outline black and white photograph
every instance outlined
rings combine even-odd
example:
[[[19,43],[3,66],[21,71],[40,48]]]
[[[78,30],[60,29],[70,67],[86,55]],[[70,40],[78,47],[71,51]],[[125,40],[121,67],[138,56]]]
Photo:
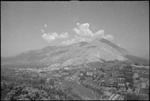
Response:
[[[21,100],[26,101],[57,100],[135,100],[149,100],[149,1],[84,1],[72,0],[70,1],[1,1],[1,101]]]

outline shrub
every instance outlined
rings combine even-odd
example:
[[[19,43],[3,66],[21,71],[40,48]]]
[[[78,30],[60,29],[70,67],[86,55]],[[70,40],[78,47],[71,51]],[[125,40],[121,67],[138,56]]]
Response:
[[[125,100],[139,100],[139,96],[134,94],[127,94],[125,98]]]

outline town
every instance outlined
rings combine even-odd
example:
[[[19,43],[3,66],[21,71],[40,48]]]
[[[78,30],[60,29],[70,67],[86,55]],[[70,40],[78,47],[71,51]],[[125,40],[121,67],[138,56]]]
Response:
[[[37,69],[33,68],[13,68],[6,71],[8,72],[4,74],[2,74],[2,79],[14,81],[21,82],[35,86],[46,85],[43,87],[45,87],[49,85],[52,89],[54,88],[61,89],[62,92],[70,96],[73,96],[73,99],[96,100],[149,100],[149,68],[145,68],[141,66],[129,65],[125,64],[121,65],[122,64],[116,65],[101,65],[96,63],[95,62],[93,66],[88,64],[75,67],[69,67],[57,68],[49,69],[48,67],[46,68]],[[7,67],[3,68],[7,69]],[[69,88],[69,93],[68,91]]]
[[[91,89],[94,91],[99,93],[100,97],[99,99],[102,100],[117,100],[134,99],[132,100],[141,99],[148,100],[149,98],[149,70],[142,68],[137,68],[130,65],[125,66],[113,68],[90,68],[74,69],[68,70],[68,68],[60,69],[58,73],[62,76],[58,76],[62,79],[64,79],[67,81],[75,81],[79,84]],[[131,95],[133,96],[130,96]]]

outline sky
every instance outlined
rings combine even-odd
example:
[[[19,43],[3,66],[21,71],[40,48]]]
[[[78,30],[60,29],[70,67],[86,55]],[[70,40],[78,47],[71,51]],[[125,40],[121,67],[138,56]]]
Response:
[[[20,1],[16,1],[10,2],[2,1],[1,4],[1,56],[4,57],[14,56],[23,52],[30,50],[34,50],[43,48],[47,46],[54,45],[62,45],[60,44],[67,45],[78,41],[85,40],[94,39],[97,35],[110,40],[124,48],[134,55],[139,56],[143,56],[149,54],[149,2],[147,1],[89,1],[85,2],[75,1],[66,1],[62,2],[58,1],[57,2],[47,1],[30,1],[26,2]]]

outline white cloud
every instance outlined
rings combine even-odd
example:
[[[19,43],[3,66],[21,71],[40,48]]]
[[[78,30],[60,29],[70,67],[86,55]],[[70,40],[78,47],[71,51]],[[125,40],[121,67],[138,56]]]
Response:
[[[42,37],[44,39],[49,42],[50,42],[56,38],[52,35],[48,34],[43,34]]]
[[[86,41],[88,42],[93,40],[97,38],[104,38],[111,41],[115,38],[111,35],[105,35],[104,30],[100,30],[96,32],[93,32],[89,29],[90,25],[89,23],[85,23],[81,24],[80,23],[76,23],[77,27],[78,28],[73,28],[74,33],[75,31],[75,36],[71,39],[65,40],[67,41],[62,41],[63,46],[64,45],[67,45],[80,42],[82,41]],[[50,33],[52,34],[48,33],[45,33],[44,29],[41,29],[42,34],[43,32],[42,38],[49,42],[50,42],[58,38],[60,39],[64,39],[69,38],[68,32],[63,32],[65,33],[57,34],[56,32]],[[46,23],[45,26],[46,27],[47,27]]]
[[[60,36],[58,37],[63,38],[68,38],[69,37],[68,32],[67,32],[60,34]]]
[[[45,24],[45,27],[47,27],[47,24]]]
[[[78,23],[77,22],[77,27],[79,28],[73,28],[74,32],[79,35],[82,36],[86,36],[84,37],[88,36],[93,37],[93,33],[92,32],[89,28],[89,24],[87,23],[82,24]]]
[[[78,36],[83,37],[87,37],[87,36],[94,39],[97,38],[104,38],[109,40],[113,40],[113,36],[111,35],[106,35],[104,34],[104,30],[100,30],[94,33],[88,28],[90,27],[89,23],[82,23],[84,24],[77,23],[77,28],[73,28],[73,30]]]
[[[75,43],[75,40],[73,39],[69,39],[71,40],[67,40],[60,43],[63,45],[69,45]]]
[[[62,42],[62,45],[69,45],[75,43],[77,43],[83,41],[89,42],[92,41],[91,38],[87,38],[78,36],[76,35],[75,37],[69,40],[65,41]]]
[[[103,37],[104,35],[104,30],[101,30],[97,31],[95,34],[94,32],[94,36],[96,36]]]
[[[55,32],[51,33],[52,34],[48,33],[44,33],[42,36],[42,38],[46,40],[48,42],[50,42],[56,39],[57,38],[61,39],[66,38],[70,37],[69,36],[67,32],[63,33],[59,35]]]
[[[72,30],[74,30],[76,34],[80,35],[80,33],[81,33],[79,29],[75,28]]]
[[[75,37],[69,40],[65,41],[62,42],[63,45],[68,45],[82,41],[81,40],[81,38],[77,36],[75,36]]]
[[[106,39],[112,41],[114,38],[112,35],[106,35],[102,37]]]
[[[69,45],[75,43],[77,43],[83,41],[89,42],[95,39],[96,38],[104,38],[111,41],[112,39],[113,41],[113,36],[111,35],[106,35],[104,34],[104,30],[100,30],[94,33],[89,29],[90,25],[87,23],[82,23],[84,24],[77,23],[76,26],[77,24],[77,28],[73,28],[73,32],[74,31],[76,35],[74,36],[75,37],[66,41],[63,41],[62,44],[65,45]]]

